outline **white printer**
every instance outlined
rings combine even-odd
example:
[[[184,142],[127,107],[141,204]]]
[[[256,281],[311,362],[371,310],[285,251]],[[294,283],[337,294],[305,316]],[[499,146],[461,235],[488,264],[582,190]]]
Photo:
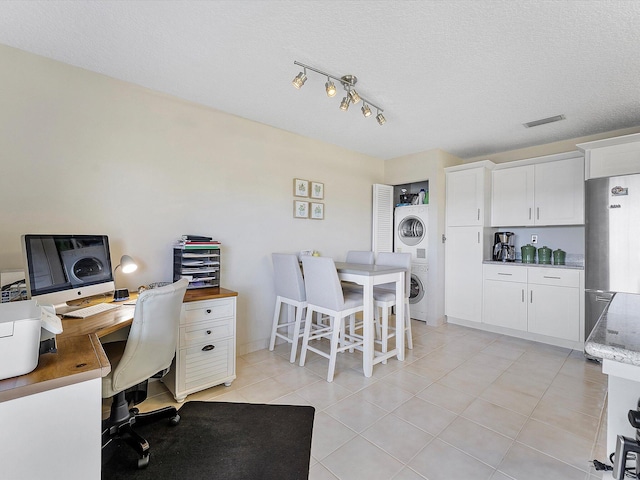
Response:
[[[0,380],[29,373],[37,367],[41,337],[41,328],[55,334],[63,332],[60,319],[56,316],[52,306],[39,306],[35,300],[0,303]]]

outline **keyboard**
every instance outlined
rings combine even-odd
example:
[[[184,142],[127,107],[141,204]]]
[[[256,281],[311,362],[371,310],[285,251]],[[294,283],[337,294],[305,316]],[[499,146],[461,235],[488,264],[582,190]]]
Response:
[[[65,317],[80,318],[84,318],[104,312],[120,307],[120,305],[112,303],[101,303],[75,310],[64,314]]]

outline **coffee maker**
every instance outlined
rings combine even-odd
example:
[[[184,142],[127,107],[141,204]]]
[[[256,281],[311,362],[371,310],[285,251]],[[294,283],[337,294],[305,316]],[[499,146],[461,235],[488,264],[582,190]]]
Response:
[[[640,402],[639,400],[637,409],[628,411],[628,419],[632,427],[636,429],[636,434],[635,438],[631,438],[620,435],[617,436],[612,476],[616,480],[624,480],[627,467],[628,454],[632,453],[636,454],[635,460],[636,478],[640,478],[637,474],[638,464],[638,455],[640,455]]]
[[[515,262],[515,248],[514,244],[515,234],[512,232],[497,232],[494,237],[494,241],[492,257],[493,261],[511,262]]]

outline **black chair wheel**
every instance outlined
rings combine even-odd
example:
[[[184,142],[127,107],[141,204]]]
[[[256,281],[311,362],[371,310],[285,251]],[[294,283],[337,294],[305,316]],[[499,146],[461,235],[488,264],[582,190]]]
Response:
[[[181,418],[179,414],[176,414],[175,416],[170,419],[170,425],[175,426],[179,424]]]
[[[140,410],[136,407],[134,407],[129,410],[131,415],[134,416],[139,414],[140,412]]]
[[[147,467],[149,463],[149,453],[141,458],[138,459],[137,463],[138,469],[143,469]]]

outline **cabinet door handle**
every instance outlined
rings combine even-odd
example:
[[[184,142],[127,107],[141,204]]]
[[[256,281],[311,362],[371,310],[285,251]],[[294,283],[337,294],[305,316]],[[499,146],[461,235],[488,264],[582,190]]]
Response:
[[[210,335],[212,333],[211,330],[207,330],[206,333],[206,334]]]
[[[554,279],[561,279],[561,277],[555,276],[543,276],[543,278]]]
[[[524,304],[525,300],[525,293],[524,289],[520,290],[522,291],[522,301]]]
[[[532,210],[530,206],[529,211],[529,220],[531,220]]]
[[[210,351],[214,349],[215,347],[216,346],[210,344],[205,346],[202,349],[202,351]]]
[[[480,244],[480,232],[477,232],[477,243]]]
[[[209,314],[213,311],[211,309],[207,309],[206,312],[208,314]]]
[[[537,217],[536,217],[539,221],[539,210],[540,210],[538,206],[537,209]]]
[[[498,272],[498,275],[511,276],[513,275],[510,273],[504,273]]]
[[[480,208],[478,208],[477,211],[477,220],[480,220]]]
[[[531,290],[530,293],[530,303],[533,303],[533,290]]]

